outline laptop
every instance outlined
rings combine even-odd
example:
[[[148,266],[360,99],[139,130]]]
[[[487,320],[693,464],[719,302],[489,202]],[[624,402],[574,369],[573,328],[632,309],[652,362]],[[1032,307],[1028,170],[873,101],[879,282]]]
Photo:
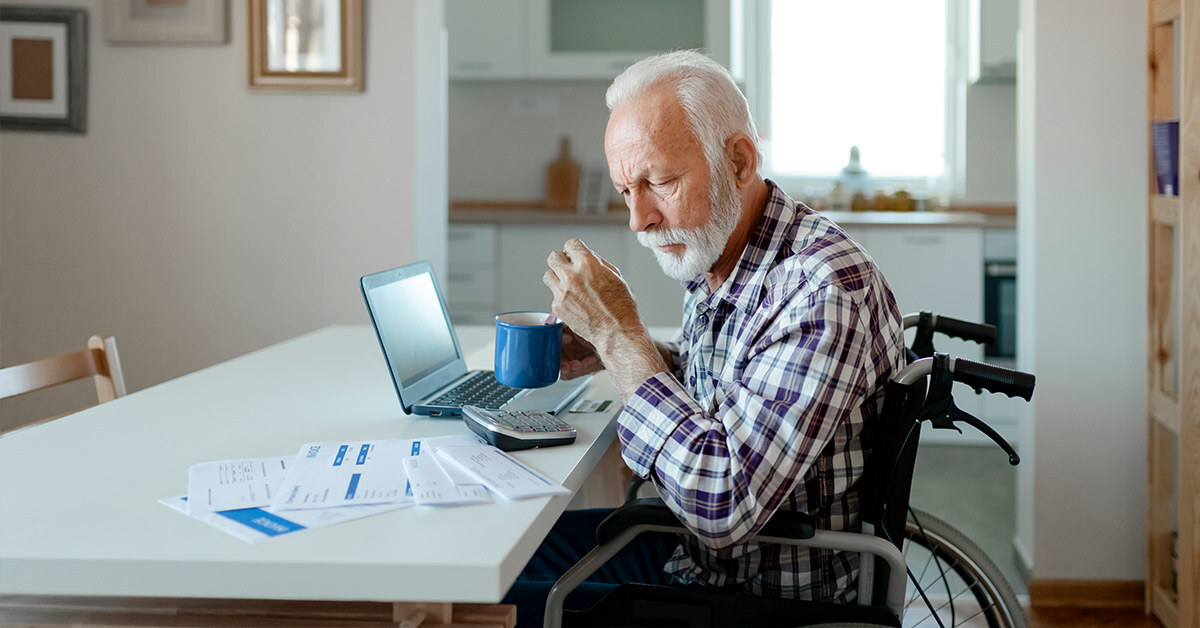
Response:
[[[540,410],[557,414],[583,392],[592,377],[587,376],[536,389],[511,388],[497,383],[491,370],[469,370],[440,292],[431,265],[425,261],[363,276],[360,283],[365,302],[400,401],[406,413],[434,416],[461,416],[463,404],[492,409],[517,410]]]

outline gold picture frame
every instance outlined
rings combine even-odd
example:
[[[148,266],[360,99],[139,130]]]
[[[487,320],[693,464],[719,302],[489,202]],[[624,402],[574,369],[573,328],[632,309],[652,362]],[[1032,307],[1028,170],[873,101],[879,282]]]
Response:
[[[363,91],[362,0],[248,0],[249,20],[249,88],[254,90],[331,91]]]
[[[116,45],[223,45],[228,43],[228,0],[107,0],[105,4],[105,36],[108,43]]]

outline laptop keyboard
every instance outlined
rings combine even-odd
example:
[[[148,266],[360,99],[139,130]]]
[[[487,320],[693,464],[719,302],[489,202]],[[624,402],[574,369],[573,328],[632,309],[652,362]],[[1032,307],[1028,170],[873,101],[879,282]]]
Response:
[[[498,409],[505,403],[520,393],[522,389],[509,387],[497,382],[491,371],[477,371],[468,379],[451,390],[430,402],[430,405],[441,405],[454,406],[471,405],[489,409]]]

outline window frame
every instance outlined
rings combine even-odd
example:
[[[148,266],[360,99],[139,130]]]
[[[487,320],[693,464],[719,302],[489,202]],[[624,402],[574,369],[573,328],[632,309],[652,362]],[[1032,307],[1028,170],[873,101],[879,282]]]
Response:
[[[733,48],[731,62],[735,78],[744,83],[746,95],[760,135],[760,173],[778,184],[787,192],[798,197],[809,191],[820,195],[829,190],[837,180],[837,176],[817,177],[786,175],[774,171],[771,165],[771,53],[770,30],[772,0],[732,0]],[[967,27],[965,18],[966,8],[960,0],[944,0],[946,13],[946,41],[947,63],[944,73],[945,89],[944,147],[947,169],[930,189],[927,177],[911,177],[871,178],[873,188],[903,188],[911,192],[926,193],[931,197],[962,195],[965,189],[965,126]]]

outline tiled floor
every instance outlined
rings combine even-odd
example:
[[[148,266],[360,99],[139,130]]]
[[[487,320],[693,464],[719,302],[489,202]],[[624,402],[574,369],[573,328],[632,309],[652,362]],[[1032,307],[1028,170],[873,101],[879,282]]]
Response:
[[[1015,533],[1015,496],[1016,468],[1009,465],[1005,454],[998,447],[929,445],[920,447],[915,470],[911,499],[911,505],[936,515],[960,530],[979,545],[998,566],[1019,597],[1024,600],[1027,588],[1015,565],[1012,544]]]
[[[962,531],[979,545],[997,565],[1026,607],[1030,628],[1161,628],[1162,624],[1154,617],[1145,615],[1141,608],[1109,608],[1091,609],[1069,608],[1028,608],[1027,587],[1015,566],[1012,543],[1015,532],[1015,492],[1016,468],[1008,465],[1006,456],[996,447],[930,445],[921,447],[915,470],[911,501],[913,505],[938,515]]]

